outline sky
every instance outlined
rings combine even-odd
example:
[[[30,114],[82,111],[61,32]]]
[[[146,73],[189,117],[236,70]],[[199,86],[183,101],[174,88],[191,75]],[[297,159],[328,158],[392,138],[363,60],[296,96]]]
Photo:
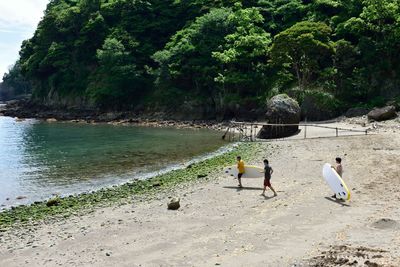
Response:
[[[19,51],[23,40],[31,38],[39,22],[43,16],[43,13],[49,0],[0,0],[0,81],[1,81],[5,72],[8,72],[9,67],[14,64],[19,57]]]

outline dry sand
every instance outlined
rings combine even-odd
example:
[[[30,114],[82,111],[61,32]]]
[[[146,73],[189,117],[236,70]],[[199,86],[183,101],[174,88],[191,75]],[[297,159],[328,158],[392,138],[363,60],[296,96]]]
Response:
[[[100,208],[84,216],[78,216],[52,223],[41,223],[29,230],[0,233],[0,266],[216,266],[400,266],[400,129],[394,128],[382,128],[367,136],[363,136],[280,141],[261,144],[255,162],[246,162],[260,165],[264,157],[268,157],[274,170],[272,183],[279,195],[273,198],[271,190],[267,192],[268,197],[261,196],[263,180],[247,179],[243,181],[244,189],[237,189],[237,181],[219,174],[206,181],[179,188],[174,194],[181,197],[181,208],[177,211],[166,210],[167,195],[162,194],[154,200],[107,208]],[[321,176],[322,165],[326,162],[333,162],[336,156],[343,157],[344,179],[352,192],[352,200],[344,203],[328,198],[332,194]]]

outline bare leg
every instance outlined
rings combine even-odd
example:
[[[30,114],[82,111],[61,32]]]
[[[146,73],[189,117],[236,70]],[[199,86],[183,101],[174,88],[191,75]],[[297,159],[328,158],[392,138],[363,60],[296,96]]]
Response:
[[[265,197],[266,186],[264,186],[263,191],[261,195],[264,195]]]
[[[238,179],[239,185],[237,186],[242,187],[241,178],[239,176]]]
[[[271,185],[270,188],[274,193],[274,196],[277,196],[277,194],[273,187]]]

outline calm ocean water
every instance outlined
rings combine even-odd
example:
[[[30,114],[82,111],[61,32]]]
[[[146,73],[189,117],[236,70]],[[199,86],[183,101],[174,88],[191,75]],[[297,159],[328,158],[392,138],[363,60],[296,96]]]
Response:
[[[163,128],[153,128],[130,126],[116,126],[104,124],[95,125],[67,123],[49,123],[33,120],[17,121],[11,117],[0,117],[0,209],[20,204],[24,204],[50,197],[54,194],[65,195],[93,190],[101,187],[119,184],[134,178],[139,178],[172,166],[182,164],[194,157],[200,156],[214,151],[226,144],[221,139],[221,133],[204,129],[198,130]],[[16,199],[22,195],[24,199]]]

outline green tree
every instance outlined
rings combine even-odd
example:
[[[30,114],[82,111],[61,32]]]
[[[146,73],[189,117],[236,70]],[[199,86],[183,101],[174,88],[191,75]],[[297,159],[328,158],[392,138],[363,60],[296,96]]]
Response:
[[[350,101],[359,98],[362,93],[354,86],[352,76],[357,67],[357,64],[359,60],[359,54],[356,47],[348,41],[342,39],[337,41],[334,45],[335,49],[335,53],[333,57],[335,73],[333,76],[333,79],[335,83],[335,94],[342,99]]]
[[[225,41],[225,36],[234,31],[234,26],[229,18],[232,13],[231,9],[225,8],[212,10],[208,13],[198,18],[191,24],[187,27],[176,33],[166,45],[164,49],[154,54],[154,59],[160,66],[158,77],[158,85],[165,85],[178,88],[189,93],[192,92],[198,95],[206,95],[214,97],[215,84],[214,79],[220,69],[218,62],[212,57],[212,53],[221,49]]]
[[[32,88],[30,82],[22,75],[21,70],[20,62],[18,60],[9,70],[8,72],[4,74],[3,78],[3,82],[1,87],[0,94],[1,98],[6,100],[14,98],[23,95],[27,95],[31,93]]]
[[[304,22],[300,22],[282,32],[275,36],[271,51],[271,60],[272,64],[282,66],[282,68],[291,70],[295,76],[299,87],[304,89],[317,79],[322,70],[332,65],[331,57],[334,53],[333,44],[330,40],[330,36],[332,31],[330,27],[323,23],[310,22],[306,21]]]
[[[240,97],[255,94],[261,89],[264,82],[263,71],[267,57],[268,46],[270,42],[270,36],[258,25],[262,25],[263,19],[258,10],[254,8],[243,9],[240,4],[236,4],[234,8],[221,8],[212,10],[198,19],[188,27],[178,32],[166,46],[164,50],[157,52],[153,58],[160,64],[159,83],[171,87],[178,88],[185,92],[205,97],[210,97],[216,110],[223,110],[225,104],[224,99],[229,94],[235,94]]]
[[[379,1],[375,0],[364,0],[365,7],[359,17],[365,22],[365,30],[364,34],[360,39],[358,46],[361,51],[364,55],[362,62],[367,74],[364,79],[371,89],[370,93],[374,95],[391,96],[400,94],[399,84],[400,86],[400,61],[398,57],[400,50],[400,1],[396,0],[392,1],[386,0]]]
[[[264,20],[258,9],[254,8],[241,9],[241,5],[237,5],[236,10],[228,18],[235,27],[235,29],[232,33],[225,36],[225,42],[222,47],[222,51],[213,52],[212,55],[220,64],[221,68],[214,80],[222,85],[224,96],[227,92],[226,88],[230,88],[230,93],[236,92],[237,95],[243,95],[257,94],[266,89],[266,81],[265,72],[268,52],[271,41],[270,34],[264,31],[260,26]]]
[[[99,66],[96,71],[91,77],[88,89],[88,93],[92,100],[99,106],[103,108],[121,109],[125,108],[129,108],[135,105],[141,93],[140,89],[144,85],[140,75],[130,57],[130,53],[126,51],[124,45],[118,40],[114,38],[107,38],[104,42],[102,49],[97,49],[97,57]]]

